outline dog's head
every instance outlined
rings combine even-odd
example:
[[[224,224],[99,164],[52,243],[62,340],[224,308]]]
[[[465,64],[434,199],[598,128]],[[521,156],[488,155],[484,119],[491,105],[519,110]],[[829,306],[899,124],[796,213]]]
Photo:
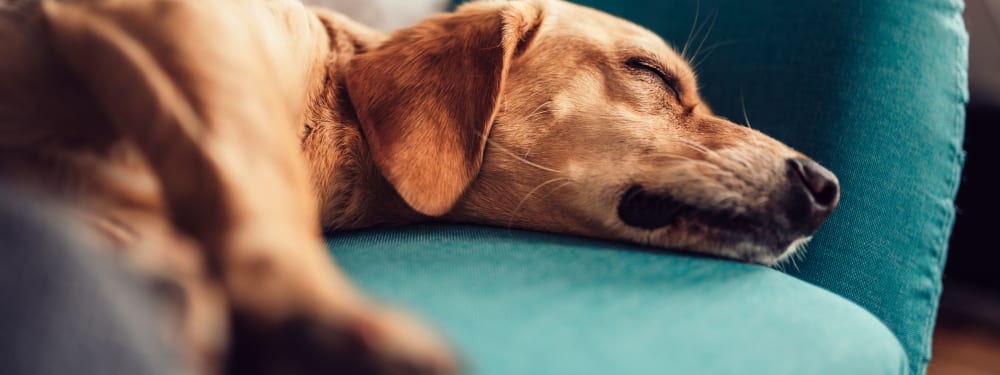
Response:
[[[418,212],[450,219],[598,237],[687,250],[765,264],[776,263],[809,238],[835,208],[840,194],[835,175],[787,146],[759,132],[714,115],[698,95],[694,72],[681,56],[650,31],[602,12],[559,1],[527,1],[523,2],[476,2],[396,33],[378,47],[353,59],[347,80],[348,89],[376,164],[401,197]]]

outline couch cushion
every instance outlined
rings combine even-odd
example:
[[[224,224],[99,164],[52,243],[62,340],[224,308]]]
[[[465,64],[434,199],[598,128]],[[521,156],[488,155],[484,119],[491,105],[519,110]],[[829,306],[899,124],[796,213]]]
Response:
[[[962,141],[967,90],[968,40],[961,15],[962,0],[858,0],[807,2],[786,0],[573,0],[620,15],[657,32],[680,49],[689,36],[696,13],[699,21],[690,51],[702,46],[700,55],[694,58],[705,96],[715,111],[738,122],[744,119],[744,105],[752,125],[811,156],[839,175],[842,188],[842,203],[808,248],[807,259],[789,273],[857,302],[883,320],[898,337],[911,357],[911,374],[922,374],[930,357],[930,342],[941,286],[941,275],[955,211],[954,204],[963,158]]]
[[[469,226],[419,226],[401,229],[354,232],[329,237],[329,245],[340,264],[363,289],[386,301],[412,309],[441,329],[460,351],[471,373],[486,375],[586,374],[905,374],[908,359],[893,334],[872,314],[841,297],[777,271],[760,266],[653,251],[630,246],[548,234]]]

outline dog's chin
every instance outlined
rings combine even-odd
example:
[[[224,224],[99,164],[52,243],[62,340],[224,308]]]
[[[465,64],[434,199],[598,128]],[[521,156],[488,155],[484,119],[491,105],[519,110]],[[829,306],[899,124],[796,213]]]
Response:
[[[754,263],[766,266],[778,266],[793,258],[796,254],[800,254],[812,238],[811,235],[807,237],[801,237],[791,241],[791,243],[784,247],[770,248],[766,248],[762,251],[754,252],[749,252],[745,255],[735,257],[738,259],[744,260],[749,263]]]
[[[698,256],[743,262],[771,267],[778,266],[790,260],[803,249],[812,237],[804,237],[794,240],[786,246],[778,247],[747,241],[724,242],[715,240],[707,239],[703,241],[689,239],[681,244],[670,236],[656,236],[660,232],[668,232],[671,228],[662,228],[652,232],[652,240],[646,244]]]
[[[628,226],[648,232],[648,244],[703,255],[771,266],[778,264],[788,259],[804,247],[812,237],[797,231],[785,231],[768,215],[735,214],[727,210],[701,207],[683,202],[667,193],[651,193],[636,185],[626,190],[621,199],[617,211],[619,219]]]

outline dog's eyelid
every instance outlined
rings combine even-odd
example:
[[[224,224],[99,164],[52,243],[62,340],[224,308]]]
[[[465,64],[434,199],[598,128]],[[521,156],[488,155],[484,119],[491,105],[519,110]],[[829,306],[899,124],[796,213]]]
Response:
[[[648,70],[656,74],[666,85],[673,93],[678,102],[683,103],[682,96],[682,92],[680,85],[680,80],[674,75],[669,73],[658,63],[651,59],[640,57],[634,57],[627,60],[626,65],[632,68]]]

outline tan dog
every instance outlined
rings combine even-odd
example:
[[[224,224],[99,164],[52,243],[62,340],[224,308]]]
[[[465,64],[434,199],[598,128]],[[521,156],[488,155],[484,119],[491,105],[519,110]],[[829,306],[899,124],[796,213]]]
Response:
[[[810,236],[836,206],[839,196],[836,177],[812,161],[765,135],[714,116],[697,94],[694,73],[681,57],[652,32],[603,13],[559,1],[479,2],[386,36],[329,11],[306,8],[292,0],[173,0],[5,1],[0,8],[0,175],[69,198],[78,214],[142,271],[180,285],[186,346],[201,371],[245,373],[433,373],[453,371],[456,364],[434,337],[401,315],[374,306],[355,291],[328,259],[320,231],[440,220],[509,226],[671,247],[766,264],[779,262]]]

